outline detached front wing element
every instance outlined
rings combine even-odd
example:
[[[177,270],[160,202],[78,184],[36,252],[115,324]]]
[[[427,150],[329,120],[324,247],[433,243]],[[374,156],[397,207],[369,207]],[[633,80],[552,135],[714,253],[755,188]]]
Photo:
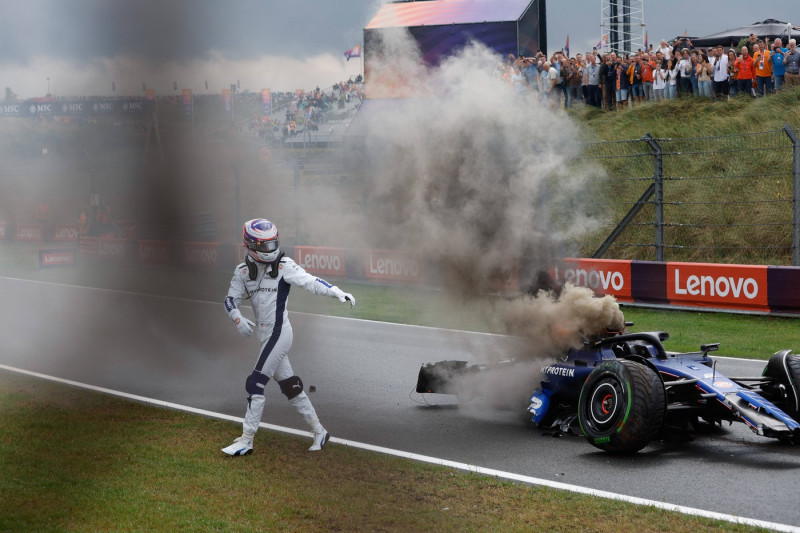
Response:
[[[420,369],[415,392],[422,393],[434,393],[458,395],[465,382],[464,380],[477,374],[500,372],[508,372],[510,366],[515,364],[515,360],[505,360],[489,363],[471,364],[465,361],[451,360],[440,361],[440,362],[423,364]]]
[[[420,368],[416,388],[417,393],[457,394],[455,381],[458,376],[470,371],[475,367],[468,366],[466,361],[447,360],[434,363],[429,363],[425,364]]]

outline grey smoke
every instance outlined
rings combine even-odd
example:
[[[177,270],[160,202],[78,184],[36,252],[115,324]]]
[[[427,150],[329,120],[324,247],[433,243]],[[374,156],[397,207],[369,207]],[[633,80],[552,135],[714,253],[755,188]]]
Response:
[[[589,290],[568,286],[558,294],[546,291],[514,298],[496,297],[505,281],[516,272],[523,287],[532,283],[535,274],[554,265],[558,258],[573,253],[567,241],[594,228],[598,222],[587,215],[585,192],[586,171],[576,172],[569,162],[580,153],[579,128],[562,113],[545,110],[529,95],[516,94],[509,83],[494,75],[498,57],[480,44],[473,44],[435,69],[425,68],[412,41],[400,30],[385,34],[379,64],[371,60],[367,79],[369,96],[394,97],[369,115],[364,150],[369,185],[367,245],[397,248],[438,272],[447,297],[486,313],[487,322],[500,318],[508,333],[524,340],[511,348],[506,345],[487,352],[464,346],[465,354],[480,362],[513,359],[519,363],[487,374],[464,374],[456,383],[463,397],[487,398],[490,404],[520,407],[538,384],[540,367],[582,344],[584,339],[625,323],[613,297],[596,298]],[[549,205],[570,205],[569,211],[550,212]]]

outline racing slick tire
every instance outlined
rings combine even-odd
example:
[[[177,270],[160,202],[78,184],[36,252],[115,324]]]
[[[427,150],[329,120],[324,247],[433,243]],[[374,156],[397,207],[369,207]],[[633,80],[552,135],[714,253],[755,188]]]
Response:
[[[763,372],[763,376],[773,378],[778,384],[783,386],[784,394],[776,393],[785,398],[782,402],[781,400],[773,401],[784,411],[796,421],[800,421],[800,386],[800,354],[794,354],[789,350],[783,350],[771,356]]]
[[[660,434],[666,411],[666,392],[660,377],[654,370],[642,364],[625,360],[611,360],[599,364],[587,378],[582,388],[578,405],[578,419],[582,432],[590,444],[605,451],[620,454],[637,452]]]

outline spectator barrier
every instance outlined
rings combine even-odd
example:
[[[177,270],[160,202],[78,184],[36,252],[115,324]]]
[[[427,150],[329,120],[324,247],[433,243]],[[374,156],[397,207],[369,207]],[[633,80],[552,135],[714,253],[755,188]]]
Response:
[[[61,224],[54,224],[51,239],[54,242],[77,242],[78,238],[78,224]]]
[[[15,223],[15,239],[19,241],[27,241],[42,242],[44,239],[44,225],[39,223]]]
[[[550,274],[556,282],[588,287],[599,295],[611,295],[624,303],[765,313],[800,314],[800,267],[790,267],[573,258],[568,258],[551,268]],[[283,247],[285,251],[310,273],[335,279],[425,287],[438,287],[442,284],[432,273],[436,271],[422,262],[395,251],[307,246]],[[204,269],[214,271],[232,271],[235,265],[244,259],[241,245],[207,242],[191,242],[175,243],[167,241],[145,240],[136,241],[112,238],[80,237],[79,254],[111,260],[127,260],[144,264]],[[502,293],[518,293],[527,289],[529,282],[519,261],[514,258],[503,273],[501,282],[491,288]]]

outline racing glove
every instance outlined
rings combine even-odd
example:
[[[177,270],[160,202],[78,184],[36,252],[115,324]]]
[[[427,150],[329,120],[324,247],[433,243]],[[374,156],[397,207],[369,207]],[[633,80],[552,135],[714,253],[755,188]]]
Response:
[[[334,295],[340,302],[344,303],[350,301],[351,307],[355,307],[355,299],[352,294],[346,293],[337,287],[335,285],[332,289]]]
[[[233,321],[242,337],[248,337],[252,335],[254,330],[255,323],[243,316],[238,309],[233,309],[230,314],[230,317]]]

